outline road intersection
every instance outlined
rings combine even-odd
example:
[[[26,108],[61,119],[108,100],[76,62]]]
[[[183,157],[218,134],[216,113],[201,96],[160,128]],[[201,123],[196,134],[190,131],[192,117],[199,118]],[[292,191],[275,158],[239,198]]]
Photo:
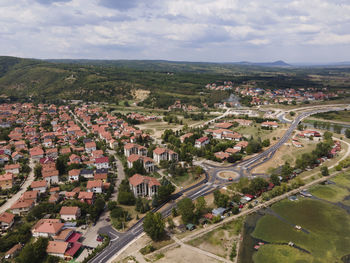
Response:
[[[218,177],[218,173],[224,171],[233,171],[237,173],[241,176],[247,176],[253,168],[267,161],[272,158],[277,150],[285,143],[289,140],[293,132],[301,121],[311,115],[322,112],[342,110],[345,108],[343,107],[328,107],[325,109],[316,109],[309,111],[300,113],[291,123],[288,129],[280,140],[275,144],[263,152],[256,155],[250,158],[229,166],[222,167],[224,166],[210,164],[206,163],[202,163],[202,167],[205,169],[206,173],[205,179],[200,182],[173,195],[171,201],[163,204],[157,208],[152,210],[154,212],[159,211],[165,217],[170,216],[172,208],[176,207],[176,200],[185,195],[193,200],[201,196],[204,196],[231,183],[227,180]],[[143,233],[143,219],[141,219],[135,224],[129,230],[122,234],[115,234],[115,231],[111,226],[108,233],[112,233],[118,236],[118,238],[111,236],[111,244],[95,257],[88,262],[93,263],[103,263],[109,261],[125,247]]]

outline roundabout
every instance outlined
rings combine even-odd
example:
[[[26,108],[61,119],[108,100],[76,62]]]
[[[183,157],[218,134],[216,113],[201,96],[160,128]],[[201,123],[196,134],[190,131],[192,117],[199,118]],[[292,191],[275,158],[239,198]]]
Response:
[[[217,177],[224,180],[235,181],[239,179],[240,178],[240,174],[234,171],[230,170],[224,170],[222,171],[221,171],[217,173]]]

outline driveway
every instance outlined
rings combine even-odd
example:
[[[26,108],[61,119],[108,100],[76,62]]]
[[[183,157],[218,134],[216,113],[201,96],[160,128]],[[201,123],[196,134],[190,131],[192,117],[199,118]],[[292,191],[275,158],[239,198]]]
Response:
[[[0,207],[0,213],[2,213],[9,209],[21,196],[24,193],[34,180],[34,171],[35,163],[31,158],[30,161],[29,165],[31,169],[31,171],[28,176],[26,180],[19,191],[9,199],[8,198],[7,202]]]

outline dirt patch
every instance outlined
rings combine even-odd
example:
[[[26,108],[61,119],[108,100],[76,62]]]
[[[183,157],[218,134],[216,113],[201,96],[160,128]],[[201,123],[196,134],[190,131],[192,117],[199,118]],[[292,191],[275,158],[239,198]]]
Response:
[[[203,254],[198,253],[185,247],[176,247],[178,248],[171,249],[164,253],[164,257],[156,262],[163,263],[170,263],[168,262],[177,263],[200,262],[216,263],[221,261],[218,261],[214,259]]]
[[[144,100],[149,96],[150,92],[149,90],[135,89],[137,90],[133,90],[132,89],[131,94],[136,101],[140,101],[140,102]]]

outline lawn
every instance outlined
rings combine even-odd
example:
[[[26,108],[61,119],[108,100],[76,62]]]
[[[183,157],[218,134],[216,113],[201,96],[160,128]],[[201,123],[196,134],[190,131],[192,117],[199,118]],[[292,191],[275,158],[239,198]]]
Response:
[[[295,259],[307,260],[307,262],[340,262],[342,256],[349,254],[350,238],[350,216],[342,209],[334,205],[320,201],[308,199],[303,199],[297,202],[293,202],[286,200],[282,201],[272,206],[273,210],[290,222],[301,226],[310,232],[309,234],[296,230],[290,225],[282,221],[271,215],[266,215],[259,220],[253,233],[254,237],[274,244],[269,247],[260,249],[254,256],[254,262],[300,262],[298,261],[274,261],[277,257],[281,257],[288,254],[288,258]],[[287,243],[291,241],[298,246],[310,252],[312,257],[312,261],[307,257],[300,257],[300,251],[295,249],[280,249],[280,243]],[[276,251],[276,256],[268,251]]]
[[[349,195],[349,191],[345,188],[335,185],[318,185],[310,189],[310,193],[317,197],[318,198],[326,200],[334,203],[343,201],[345,197]]]
[[[332,179],[332,181],[336,183],[338,185],[339,185],[343,186],[348,187],[350,188],[350,174],[344,174],[346,173],[339,175]]]
[[[254,262],[260,262],[279,263],[283,262],[284,263],[305,263],[312,262],[312,256],[306,253],[304,253],[295,248],[293,248],[287,245],[263,245],[259,250],[259,252],[254,254],[253,258]],[[273,255],[273,258],[270,256]]]

